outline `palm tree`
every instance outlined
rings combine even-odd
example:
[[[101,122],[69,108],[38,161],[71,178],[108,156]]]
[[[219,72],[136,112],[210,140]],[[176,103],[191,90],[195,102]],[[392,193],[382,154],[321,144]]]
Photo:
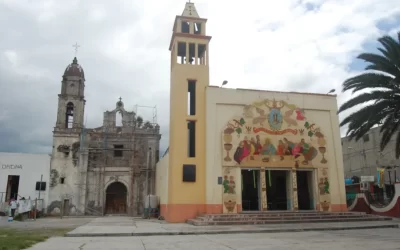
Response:
[[[344,119],[340,124],[341,127],[348,124],[347,136],[351,139],[355,139],[357,141],[361,138],[375,125],[381,125],[380,131],[382,135],[380,146],[381,151],[385,148],[395,133],[397,132],[395,150],[397,159],[400,155],[400,61],[400,31],[396,39],[389,36],[384,36],[378,39],[378,41],[382,47],[377,49],[382,53],[375,54],[373,53],[362,53],[356,58],[364,60],[368,64],[365,68],[366,72],[346,80],[343,84],[343,92],[352,90],[352,94],[360,93],[362,91],[368,90],[368,92],[359,94],[340,106],[338,113],[339,113],[361,104],[366,104],[366,106],[351,114]]]

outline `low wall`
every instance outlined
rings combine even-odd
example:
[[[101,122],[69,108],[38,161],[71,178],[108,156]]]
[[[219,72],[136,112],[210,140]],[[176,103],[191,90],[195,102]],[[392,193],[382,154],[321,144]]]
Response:
[[[384,216],[396,217],[400,218],[400,183],[396,183],[395,186],[395,192],[394,196],[392,200],[387,206],[383,207],[377,207],[372,204],[370,204],[367,198],[364,193],[359,193],[352,203],[348,208],[349,211],[356,212],[364,212],[377,215]]]

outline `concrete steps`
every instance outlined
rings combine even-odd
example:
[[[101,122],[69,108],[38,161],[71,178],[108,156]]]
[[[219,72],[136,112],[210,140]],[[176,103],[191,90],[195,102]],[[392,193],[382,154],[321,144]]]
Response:
[[[239,225],[272,224],[277,224],[320,223],[343,222],[360,222],[383,221],[391,221],[392,218],[376,216],[363,213],[355,213],[349,212],[343,213],[309,212],[284,212],[280,213],[274,212],[263,213],[258,213],[225,214],[209,214],[200,216],[194,219],[189,219],[186,223],[197,226],[222,225]]]

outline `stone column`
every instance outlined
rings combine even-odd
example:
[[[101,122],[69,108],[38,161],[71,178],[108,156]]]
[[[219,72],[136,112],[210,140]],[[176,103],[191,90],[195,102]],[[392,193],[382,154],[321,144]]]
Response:
[[[292,171],[292,193],[293,207],[294,211],[298,211],[298,199],[297,182],[297,173],[296,168],[293,168]]]
[[[265,168],[261,168],[260,170],[261,188],[261,210],[263,211],[267,211],[267,202],[266,187],[266,183]]]

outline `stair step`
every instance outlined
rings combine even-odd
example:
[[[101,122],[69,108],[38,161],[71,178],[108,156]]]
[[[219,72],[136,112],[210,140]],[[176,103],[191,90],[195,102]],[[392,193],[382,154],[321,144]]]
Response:
[[[276,213],[270,212],[268,213],[250,213],[230,214],[210,214],[199,216],[202,217],[209,217],[207,218],[214,217],[255,217],[262,216],[277,217],[298,216],[302,217],[305,216],[318,216],[337,215],[364,215],[367,213],[359,212],[353,213],[351,212],[333,213],[329,213],[319,212],[321,213],[316,212],[312,213],[297,212],[292,212]]]
[[[290,217],[270,217],[266,216],[252,217],[238,217],[234,218],[220,217],[211,218],[197,217],[196,219],[200,221],[244,221],[265,220],[298,220],[303,220],[324,219],[338,219],[359,218],[371,218],[371,216],[359,215],[349,215],[347,216],[306,216],[298,217],[294,216]]]
[[[373,217],[350,218],[326,219],[310,219],[306,220],[302,219],[280,220],[265,220],[243,221],[232,220],[228,221],[202,221],[195,219],[191,219],[187,221],[187,223],[198,226],[215,225],[241,225],[264,224],[279,224],[302,223],[321,223],[326,222],[324,223],[335,222],[349,222],[380,221],[388,221],[393,219],[391,218],[375,216]]]

